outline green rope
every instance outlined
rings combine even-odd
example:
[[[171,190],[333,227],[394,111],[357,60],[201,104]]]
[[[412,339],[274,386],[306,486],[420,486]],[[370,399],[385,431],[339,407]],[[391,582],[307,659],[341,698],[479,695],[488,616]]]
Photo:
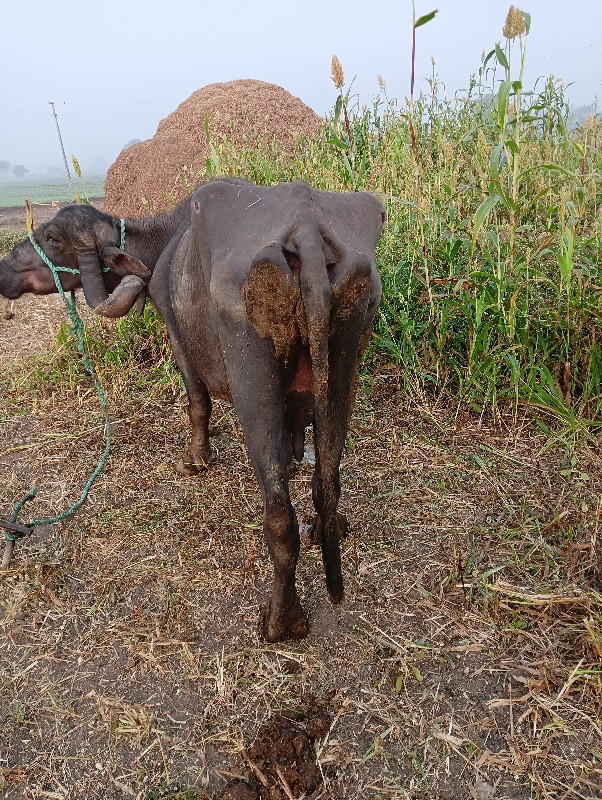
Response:
[[[65,272],[78,275],[80,270],[55,266],[39,246],[30,231],[28,236],[36,252],[51,271],[59,294],[67,310],[74,331],[78,341],[77,348],[81,355],[86,370],[92,377],[100,400],[105,426],[105,446],[104,451],[96,467],[91,474],[83,489],[79,498],[72,506],[62,513],[54,516],[34,520],[28,523],[27,527],[31,528],[46,524],[50,524],[67,519],[74,515],[84,503],[91,487],[98,475],[105,465],[109,455],[111,442],[111,434],[107,400],[104,391],[85,345],[85,333],[83,323],[77,311],[75,293],[71,291],[71,301],[65,294],[58,273]],[[18,516],[24,504],[35,497],[37,493],[36,487],[32,487],[28,493],[16,503],[10,522],[15,523]],[[120,249],[125,251],[125,221],[121,219]],[[6,541],[13,542],[25,535],[12,533],[6,530],[4,534]]]
[[[80,274],[80,270],[66,267],[56,266],[52,263],[34,239],[33,233],[29,232],[28,235],[30,242],[43,262],[49,267],[54,277],[57,288],[64,298],[64,293],[57,274],[59,272],[63,272],[71,274]]]
[[[15,523],[20,512],[24,504],[35,497],[37,493],[36,487],[32,487],[28,493],[20,500],[16,503],[12,514],[10,520],[11,523]],[[10,533],[10,531],[6,530],[4,535],[6,540],[14,542],[23,537],[26,533]]]

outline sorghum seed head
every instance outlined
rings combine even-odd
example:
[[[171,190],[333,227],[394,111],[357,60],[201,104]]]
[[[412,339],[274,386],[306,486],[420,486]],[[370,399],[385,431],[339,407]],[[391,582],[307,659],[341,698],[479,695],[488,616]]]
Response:
[[[517,7],[511,5],[508,12],[503,29],[503,35],[506,39],[511,40],[526,33],[526,25],[523,12]]]
[[[331,64],[331,77],[337,89],[342,89],[344,82],[344,78],[343,69],[341,64],[337,56],[333,54]]]

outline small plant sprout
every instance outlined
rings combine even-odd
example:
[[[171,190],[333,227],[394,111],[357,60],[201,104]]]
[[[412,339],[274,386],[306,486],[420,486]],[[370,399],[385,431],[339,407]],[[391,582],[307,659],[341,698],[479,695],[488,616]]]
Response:
[[[90,200],[84,193],[84,184],[81,167],[76,156],[72,154],[71,159],[74,170],[79,180],[80,184],[79,188],[74,188],[76,203],[90,205]]]
[[[415,74],[416,42],[416,29],[429,22],[437,15],[438,11],[437,9],[416,19],[415,0],[412,0],[412,11],[413,15],[412,38],[411,71],[409,109],[409,121],[412,150],[415,160],[417,159],[416,139],[414,121],[414,96]]]

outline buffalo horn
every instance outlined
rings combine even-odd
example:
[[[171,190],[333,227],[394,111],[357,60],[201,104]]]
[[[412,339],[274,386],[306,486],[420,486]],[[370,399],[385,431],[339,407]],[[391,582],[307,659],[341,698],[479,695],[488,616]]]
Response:
[[[102,302],[98,305],[94,307],[96,313],[109,318],[118,318],[126,315],[141,295],[145,300],[146,294],[146,282],[139,277],[134,275],[127,275],[121,281],[111,294]]]
[[[94,309],[100,304],[104,303],[108,297],[108,293],[104,282],[101,265],[98,254],[95,248],[84,247],[76,250],[83,291],[86,301],[89,306]]]

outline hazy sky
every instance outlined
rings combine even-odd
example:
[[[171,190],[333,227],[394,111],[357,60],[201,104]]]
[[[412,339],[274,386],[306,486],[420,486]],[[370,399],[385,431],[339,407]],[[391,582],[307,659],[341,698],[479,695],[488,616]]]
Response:
[[[110,165],[128,140],[152,138],[159,122],[197,89],[214,82],[242,78],[258,79],[279,84],[323,115],[333,104],[337,94],[330,77],[331,56],[337,54],[342,64],[347,85],[355,77],[352,91],[365,104],[378,94],[377,74],[385,78],[388,96],[402,100],[409,94],[412,8],[411,0],[364,1],[354,0],[211,0],[97,0],[91,3],[80,0],[1,0],[3,69],[0,87],[0,159],[25,166],[32,172],[63,164],[49,101],[55,102],[68,159],[73,152],[86,167],[99,157]],[[551,73],[572,84],[569,95],[574,105],[588,104],[602,93],[602,0],[524,0],[524,9],[532,15],[532,29],[527,41],[526,86]],[[438,17],[417,30],[417,92],[431,71],[431,57],[448,96],[467,87],[470,75],[478,70],[482,51],[489,51],[500,38],[509,0],[416,0],[417,17],[439,8]]]

